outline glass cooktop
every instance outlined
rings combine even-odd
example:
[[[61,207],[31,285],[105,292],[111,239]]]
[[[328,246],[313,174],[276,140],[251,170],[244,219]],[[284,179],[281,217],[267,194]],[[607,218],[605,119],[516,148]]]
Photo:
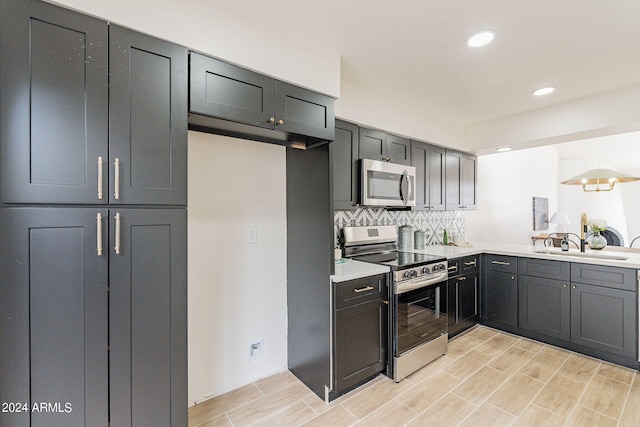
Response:
[[[446,261],[446,257],[441,256],[417,253],[397,251],[393,251],[391,252],[365,255],[353,257],[353,259],[365,262],[387,265],[391,267],[395,270],[399,268],[412,267],[437,262],[441,262]]]

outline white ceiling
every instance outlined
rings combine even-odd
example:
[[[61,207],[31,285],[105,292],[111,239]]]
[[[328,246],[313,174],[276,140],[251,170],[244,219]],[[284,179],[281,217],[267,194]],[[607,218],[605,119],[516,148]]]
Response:
[[[464,126],[541,108],[640,83],[640,0],[358,0],[303,1],[299,0],[243,1],[210,0],[218,7],[249,16],[304,41],[312,48],[338,52],[342,58],[341,75],[343,80],[413,106],[429,115],[431,119]],[[472,33],[485,29],[496,30],[497,36],[493,44],[473,50],[464,43]],[[532,90],[547,85],[557,86],[556,93],[539,98],[531,96]]]

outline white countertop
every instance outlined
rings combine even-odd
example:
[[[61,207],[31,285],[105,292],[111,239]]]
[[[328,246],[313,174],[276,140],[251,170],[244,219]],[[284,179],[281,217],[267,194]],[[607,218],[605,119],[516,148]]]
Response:
[[[391,267],[358,261],[350,259],[344,259],[347,261],[342,263],[336,262],[335,267],[335,274],[330,277],[333,282],[341,282],[375,275],[388,273]]]
[[[473,243],[470,247],[435,245],[429,245],[423,250],[418,250],[414,252],[444,256],[450,259],[470,255],[485,253],[527,257],[581,263],[637,269],[640,269],[640,253],[634,252],[623,252],[604,249],[600,250],[591,250],[587,248],[586,252],[581,254],[578,249],[572,249],[568,252],[562,252],[560,248],[526,245],[518,245],[487,243]]]
[[[578,249],[572,249],[568,252],[562,252],[560,248],[526,245],[518,245],[487,243],[475,243],[468,247],[460,246],[428,245],[425,250],[415,250],[414,252],[447,257],[449,259],[484,253],[525,257],[609,266],[636,269],[640,269],[640,253],[632,252],[607,251],[607,248],[600,250],[591,250],[587,248],[586,252],[581,254]],[[330,277],[333,282],[340,282],[390,272],[390,267],[347,259],[346,263],[335,263],[335,274]]]

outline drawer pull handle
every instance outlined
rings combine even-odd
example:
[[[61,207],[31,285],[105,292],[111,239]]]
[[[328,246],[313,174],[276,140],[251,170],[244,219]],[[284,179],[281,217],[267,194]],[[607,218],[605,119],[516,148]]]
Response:
[[[510,266],[510,262],[494,261],[492,261],[492,264],[501,265],[503,265]]]
[[[452,266],[448,267],[448,271],[452,271],[457,270],[457,265]]]
[[[369,291],[374,289],[374,287],[372,286],[368,286],[361,288],[357,289],[353,289],[353,290],[355,293],[359,293]]]
[[[476,265],[476,261],[475,260],[470,262],[466,262],[464,263],[465,265],[466,266],[474,266]]]
[[[462,281],[468,279],[465,277],[461,277],[457,280],[461,280]]]

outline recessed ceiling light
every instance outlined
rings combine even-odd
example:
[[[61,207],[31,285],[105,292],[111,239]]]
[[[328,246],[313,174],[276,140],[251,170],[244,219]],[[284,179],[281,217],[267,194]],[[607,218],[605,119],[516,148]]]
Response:
[[[533,91],[532,94],[536,96],[540,96],[544,95],[549,94],[555,91],[555,87],[549,86],[551,87],[544,87]]]
[[[495,36],[495,32],[490,30],[486,30],[477,33],[470,37],[466,42],[468,46],[473,47],[479,47],[484,46],[488,44],[493,40]]]
[[[501,147],[496,149],[497,152],[504,152],[511,151],[512,148],[510,147]]]

